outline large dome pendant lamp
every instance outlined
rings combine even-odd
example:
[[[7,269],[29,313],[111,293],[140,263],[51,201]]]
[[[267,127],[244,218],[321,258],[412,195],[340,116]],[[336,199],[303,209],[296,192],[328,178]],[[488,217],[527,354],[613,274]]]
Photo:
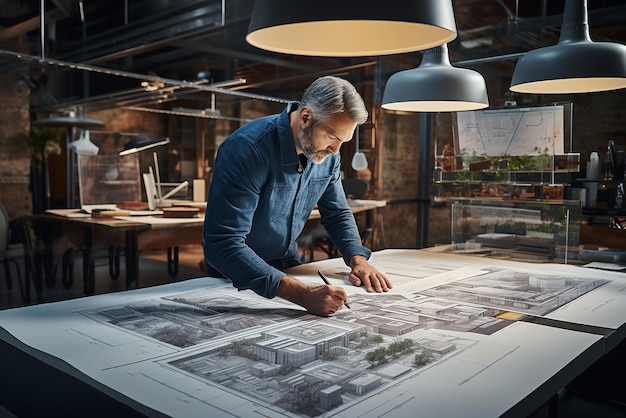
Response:
[[[473,110],[485,108],[489,106],[486,84],[482,75],[476,71],[454,67],[450,64],[447,45],[442,45],[425,51],[420,66],[414,69],[401,71],[392,75],[386,83],[381,107],[385,109],[397,111],[426,112],[444,112]]]
[[[398,0],[379,1],[367,3],[360,0],[319,0],[307,5],[293,0],[256,0],[254,6],[246,40],[253,46],[275,52],[297,55],[347,57],[384,55],[411,52],[426,49],[449,42],[457,36],[451,0],[416,0],[412,1]]]
[[[536,49],[528,52],[519,60],[514,70],[510,90],[518,93],[553,94],[582,93],[613,90],[626,87],[626,46],[617,43],[605,42],[594,42],[590,39],[587,12],[587,0],[566,0],[560,36],[557,45]]]

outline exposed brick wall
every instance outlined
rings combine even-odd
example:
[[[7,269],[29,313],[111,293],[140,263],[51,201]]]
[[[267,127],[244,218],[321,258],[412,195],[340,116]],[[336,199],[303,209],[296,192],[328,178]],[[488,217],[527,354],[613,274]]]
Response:
[[[28,87],[16,74],[7,74],[0,77],[0,126],[3,126],[0,130],[0,200],[6,209],[11,219],[32,213],[32,201],[29,189],[30,157],[30,149],[25,140],[29,127],[29,92]]]
[[[614,140],[617,147],[626,149],[626,89],[616,91],[593,93],[577,95],[569,100],[573,102],[573,151],[581,153],[581,160],[586,163],[592,151],[605,152],[609,140]]]
[[[377,128],[377,145],[380,158],[380,178],[381,190],[376,195],[385,200],[394,200],[398,202],[379,210],[382,216],[385,236],[385,247],[390,248],[414,248],[416,244],[416,222],[417,174],[419,127],[419,115],[400,115],[388,112],[382,112],[378,120]]]

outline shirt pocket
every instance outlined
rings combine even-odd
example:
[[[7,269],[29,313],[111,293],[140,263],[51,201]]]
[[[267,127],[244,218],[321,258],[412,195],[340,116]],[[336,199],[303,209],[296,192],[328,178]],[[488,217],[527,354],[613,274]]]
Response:
[[[326,176],[319,176],[311,178],[308,182],[305,191],[302,195],[305,199],[303,206],[303,208],[312,208],[318,201],[328,186],[332,178],[331,174]]]
[[[296,197],[296,186],[292,184],[271,184],[267,187],[259,207],[264,212],[263,217],[266,217],[272,225],[277,223],[285,226],[287,220],[291,218],[292,214],[293,203]]]

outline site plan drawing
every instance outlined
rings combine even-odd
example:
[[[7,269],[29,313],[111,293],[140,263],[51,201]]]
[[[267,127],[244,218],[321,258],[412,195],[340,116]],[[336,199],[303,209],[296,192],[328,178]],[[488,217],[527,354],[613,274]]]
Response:
[[[547,152],[552,155],[564,154],[564,118],[562,106],[542,106],[538,107],[487,110],[463,112],[457,112],[459,148],[462,154],[491,157],[510,155],[516,156],[529,155],[540,155],[547,147]]]
[[[453,257],[447,263],[433,255],[434,262],[420,262],[392,253],[376,258],[379,267],[398,280],[398,288],[386,294],[368,294],[360,289],[347,287],[351,307],[328,318],[313,316],[296,306],[279,299],[268,300],[248,291],[237,291],[225,280],[206,278],[139,290],[53,304],[46,309],[60,309],[51,316],[65,316],[61,326],[28,331],[30,315],[38,316],[46,307],[30,306],[27,315],[19,315],[19,309],[0,313],[0,323],[6,331],[19,334],[21,340],[60,358],[100,382],[162,412],[182,416],[213,416],[212,412],[233,416],[287,416],[292,417],[349,416],[375,401],[393,407],[398,395],[413,390],[413,385],[402,385],[426,373],[447,376],[446,385],[462,387],[508,357],[519,357],[525,338],[503,338],[504,333],[526,333],[533,325],[499,318],[503,310],[540,317],[607,283],[590,272],[588,277],[567,277],[503,266],[475,265]],[[345,267],[338,261],[323,270],[333,279],[341,278]],[[575,338],[561,331],[541,329],[550,338]],[[473,349],[480,345],[480,361]],[[449,372],[452,363],[458,374]],[[429,286],[414,285],[421,281]]]

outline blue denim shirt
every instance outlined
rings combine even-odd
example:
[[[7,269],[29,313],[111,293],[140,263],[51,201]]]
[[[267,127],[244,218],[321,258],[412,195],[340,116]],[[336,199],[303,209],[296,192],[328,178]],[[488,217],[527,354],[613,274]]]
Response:
[[[309,162],[303,167],[297,155],[289,120],[289,113],[297,108],[298,103],[294,102],[288,105],[282,113],[257,119],[241,127],[227,137],[219,147],[208,195],[203,235],[204,252],[210,275],[227,277],[239,290],[248,289],[268,298],[275,298],[280,280],[286,275],[280,270],[301,263],[296,241],[316,203],[321,215],[321,221],[341,253],[346,263],[355,255],[371,256],[370,250],[362,246],[358,229],[342,188],[339,155],[330,155],[320,165]]]

